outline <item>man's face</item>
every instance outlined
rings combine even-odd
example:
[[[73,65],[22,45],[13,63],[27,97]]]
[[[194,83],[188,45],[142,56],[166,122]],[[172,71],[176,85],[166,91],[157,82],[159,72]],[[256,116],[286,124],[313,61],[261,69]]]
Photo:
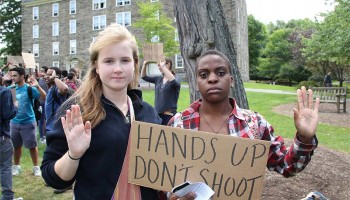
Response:
[[[24,83],[24,75],[18,75],[20,74],[16,71],[12,71],[12,75],[11,76],[13,83],[19,84]]]
[[[53,69],[48,69],[45,75],[45,77],[44,77],[48,85],[49,83],[50,85],[54,83],[54,80],[51,80],[50,76],[51,77],[53,73]]]

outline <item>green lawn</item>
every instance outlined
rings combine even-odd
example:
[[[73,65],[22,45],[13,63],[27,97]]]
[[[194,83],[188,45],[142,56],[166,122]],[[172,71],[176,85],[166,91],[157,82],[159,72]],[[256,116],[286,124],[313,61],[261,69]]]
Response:
[[[269,94],[263,93],[247,92],[250,109],[257,111],[265,117],[274,128],[277,135],[292,139],[295,133],[295,129],[292,118],[272,112],[272,108],[278,105],[294,102],[297,98],[293,95]],[[21,162],[22,168],[22,173],[18,176],[14,177],[13,186],[16,197],[22,197],[26,200],[51,199],[55,200],[55,199],[59,200],[72,199],[72,193],[71,191],[61,194],[54,194],[53,189],[45,186],[43,179],[33,176],[32,171],[32,166],[28,150],[24,149]],[[350,153],[350,128],[341,128],[334,126],[323,124],[319,124],[317,134],[319,141],[319,145],[328,147],[329,148],[347,153]],[[275,86],[266,84],[246,83],[245,84],[247,88],[274,89],[289,91],[295,91],[296,88],[284,86]],[[188,88],[181,88],[178,106],[180,112],[181,111],[188,107],[190,101]],[[154,94],[153,90],[143,90],[143,99],[153,105],[154,101]],[[39,155],[41,159],[45,146],[45,145],[39,144]]]

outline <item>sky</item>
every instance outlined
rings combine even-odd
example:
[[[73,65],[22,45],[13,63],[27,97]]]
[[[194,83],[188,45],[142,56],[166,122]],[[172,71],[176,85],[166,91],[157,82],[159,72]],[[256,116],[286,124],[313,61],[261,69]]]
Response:
[[[314,21],[315,16],[322,12],[327,12],[332,11],[334,7],[329,5],[325,5],[325,0],[246,0],[247,6],[247,13],[253,15],[255,19],[265,24],[271,22],[275,23],[277,20],[281,20],[287,22],[292,19],[301,19],[308,18]]]

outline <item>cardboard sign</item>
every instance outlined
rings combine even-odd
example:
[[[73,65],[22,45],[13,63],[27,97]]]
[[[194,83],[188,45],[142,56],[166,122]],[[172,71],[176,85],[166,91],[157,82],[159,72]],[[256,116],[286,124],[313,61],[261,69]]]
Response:
[[[129,172],[129,182],[133,184],[140,185],[164,191],[170,191],[173,187],[186,181],[197,182],[204,182],[216,192],[212,199],[216,200],[239,199],[260,199],[262,194],[263,180],[270,146],[270,142],[266,141],[240,138],[236,137],[170,127],[140,122],[134,122],[132,125],[131,138]]]
[[[26,53],[22,52],[22,54],[23,60],[25,64],[25,68],[33,68],[35,69],[36,62],[35,61],[34,54],[30,53]]]
[[[24,62],[22,56],[7,56],[7,63],[12,63],[10,64],[19,66],[20,62],[22,65]]]
[[[159,61],[164,59],[163,47],[163,43],[156,43],[152,44],[146,44],[144,45],[142,50],[144,58],[144,60],[149,61],[159,62]]]

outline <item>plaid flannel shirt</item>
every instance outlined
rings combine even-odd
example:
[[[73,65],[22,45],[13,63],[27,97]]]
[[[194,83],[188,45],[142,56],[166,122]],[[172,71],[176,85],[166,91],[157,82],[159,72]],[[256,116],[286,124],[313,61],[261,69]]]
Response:
[[[316,136],[313,139],[311,144],[307,144],[301,143],[298,139],[298,134],[297,132],[293,143],[290,148],[285,146],[283,138],[279,136],[275,136],[273,127],[258,113],[253,111],[239,108],[233,98],[230,98],[230,103],[233,108],[232,112],[229,117],[227,127],[229,131],[229,135],[238,137],[265,140],[271,142],[267,164],[267,168],[272,171],[273,170],[287,177],[292,176],[301,171],[305,168],[311,159],[314,150],[317,146],[318,142]],[[185,129],[199,130],[200,118],[199,109],[201,105],[201,99],[191,104],[189,108],[182,113],[178,113],[169,121],[168,125]]]

